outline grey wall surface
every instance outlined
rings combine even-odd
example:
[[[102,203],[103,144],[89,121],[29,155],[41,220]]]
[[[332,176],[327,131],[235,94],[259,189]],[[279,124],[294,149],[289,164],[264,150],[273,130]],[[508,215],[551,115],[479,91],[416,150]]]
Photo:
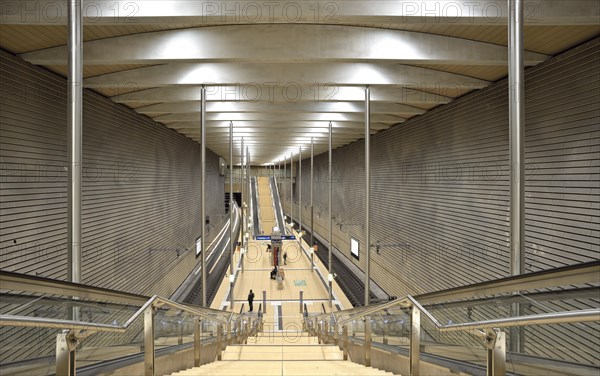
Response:
[[[504,80],[372,137],[371,156],[372,244],[380,240],[381,254],[372,256],[373,278],[394,295],[417,294],[468,284],[509,275],[508,194],[509,190],[507,81]],[[526,71],[526,132],[525,145],[526,167],[526,271],[534,271],[599,259],[600,201],[600,104],[599,41],[596,40]],[[351,236],[359,240],[364,255],[364,140],[333,151],[333,206],[335,242],[359,267],[364,268],[364,257],[357,261],[350,257],[349,245]],[[315,228],[322,235],[327,235],[327,153],[315,157]],[[310,192],[310,158],[302,162],[302,183],[303,222],[308,224]],[[289,190],[289,185],[283,184],[282,195]],[[293,199],[298,200],[296,184]],[[289,202],[284,201],[288,214]]]
[[[83,283],[137,293],[169,296],[182,281],[195,263],[180,265],[187,248],[193,253],[194,243],[200,232],[200,145],[179,134],[93,92],[85,89],[83,115],[83,271]],[[66,280],[67,188],[67,87],[65,79],[27,63],[0,50],[0,242],[1,246],[0,269]],[[206,214],[214,225],[224,214],[224,178],[218,175],[218,155],[207,150],[207,202]]]
[[[370,276],[388,293],[399,296],[419,294],[509,276],[509,230],[508,89],[506,79],[487,87],[371,137],[371,243],[381,242],[380,255],[372,251]],[[600,40],[596,39],[526,71],[525,78],[526,106],[525,145],[526,171],[526,272],[600,259],[600,71]],[[333,151],[333,187],[334,245],[363,270],[365,265],[364,216],[364,140]],[[582,324],[585,329],[576,328],[552,330],[534,329],[538,354],[598,364],[598,344],[590,340],[599,332]],[[328,168],[327,153],[315,157],[315,231],[324,236],[328,235],[327,210]],[[310,175],[310,160],[306,159],[302,165],[302,185],[303,223],[309,223]],[[360,241],[360,261],[350,257],[350,236]],[[575,301],[554,308],[588,308],[587,302]],[[557,338],[568,338],[568,344],[559,349],[552,347]],[[527,313],[539,313],[541,309],[534,304]],[[290,214],[289,201],[282,200],[285,212]],[[284,183],[281,194],[287,196],[290,187]],[[297,219],[298,206],[293,209]]]

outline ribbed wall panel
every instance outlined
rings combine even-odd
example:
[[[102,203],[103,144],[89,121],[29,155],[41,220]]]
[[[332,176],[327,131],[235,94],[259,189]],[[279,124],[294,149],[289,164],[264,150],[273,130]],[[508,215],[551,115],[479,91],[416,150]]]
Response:
[[[509,196],[508,89],[506,79],[371,137],[371,243],[381,242],[380,255],[372,250],[371,277],[388,293],[399,296],[418,294],[509,276]],[[600,41],[596,39],[526,71],[525,86],[526,234],[526,272],[600,259],[600,71]],[[365,265],[364,224],[364,141],[358,141],[333,151],[333,185],[334,245],[363,270]],[[528,352],[599,365],[597,338],[600,334],[597,326],[582,324],[583,332],[562,326],[537,327],[529,330]],[[326,238],[328,233],[327,212],[327,153],[315,157],[315,231]],[[310,162],[306,159],[302,167],[302,203],[308,206],[310,195]],[[361,253],[360,262],[350,256],[350,236],[360,240]],[[557,310],[570,308],[567,303],[548,304]],[[308,222],[311,208],[304,206],[303,217]],[[560,349],[550,348],[558,339],[565,341]],[[289,185],[282,185],[282,196],[289,195]],[[286,213],[290,212],[289,201],[281,200]],[[580,308],[590,307],[590,301],[583,301]]]
[[[137,293],[170,296],[194,266],[194,257],[188,257],[200,232],[200,146],[187,138],[128,109],[85,89],[83,115],[83,158],[84,170],[82,194],[83,268],[83,283]],[[0,228],[1,247],[0,268],[7,270],[66,280],[67,174],[67,87],[65,79],[31,65],[5,52],[0,52],[0,115],[1,211]],[[207,151],[207,214],[213,226],[223,215],[224,179],[218,174],[218,155]]]

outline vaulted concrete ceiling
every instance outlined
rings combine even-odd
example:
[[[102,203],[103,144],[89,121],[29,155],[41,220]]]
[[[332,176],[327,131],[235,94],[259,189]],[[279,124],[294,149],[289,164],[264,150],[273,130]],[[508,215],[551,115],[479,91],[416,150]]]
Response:
[[[200,135],[200,86],[207,86],[207,147],[227,159],[229,143],[229,122],[233,121],[237,156],[242,136],[249,147],[254,164],[274,163],[304,146],[303,156],[307,157],[310,141],[314,138],[316,154],[327,151],[327,126],[333,121],[334,148],[364,138],[364,87],[371,87],[371,134],[387,129],[474,90],[483,88],[506,75],[508,55],[506,45],[508,0],[450,1],[292,1],[263,2],[247,1],[141,0],[135,1],[95,0],[83,2],[85,86],[111,98],[197,141]],[[23,59],[63,74],[66,70],[66,3],[47,0],[0,1],[0,47],[20,55]],[[525,66],[535,66],[554,54],[598,35],[599,3],[594,0],[536,0],[525,3],[526,41]]]

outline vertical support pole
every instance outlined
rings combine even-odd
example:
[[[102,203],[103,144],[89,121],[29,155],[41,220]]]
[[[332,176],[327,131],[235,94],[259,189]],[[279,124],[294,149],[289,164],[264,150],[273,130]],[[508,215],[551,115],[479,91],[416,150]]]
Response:
[[[244,156],[245,149],[244,148],[244,137],[242,137],[242,143],[240,147],[240,155],[241,153],[240,162],[240,190],[242,193],[242,249],[247,249],[249,244],[246,244],[246,232],[249,232],[249,222],[251,217],[249,213],[252,213],[250,191],[250,186],[246,191],[246,173],[245,156],[247,159],[248,155]],[[244,260],[245,252],[240,251],[240,264],[242,264],[242,274],[244,271]]]
[[[230,276],[234,276],[234,262],[235,248],[236,242],[233,236],[234,213],[233,184],[233,123],[231,120],[230,125],[229,134],[230,138],[229,159],[230,175],[229,173],[230,181],[230,194],[229,198],[230,218],[229,230],[230,238]],[[230,307],[233,311],[234,303],[234,297],[233,293],[234,289],[234,281],[233,277],[230,277]]]
[[[267,291],[263,290],[263,314],[266,313],[266,303],[267,299],[266,296],[266,292]]]
[[[145,376],[154,376],[155,366],[155,357],[154,340],[155,336],[154,323],[154,307],[151,305],[146,308],[144,312],[144,362]]]
[[[371,367],[371,356],[372,334],[372,330],[371,317],[366,315],[365,320],[365,343],[364,341],[365,349],[365,364],[363,364],[367,367]]]
[[[245,247],[245,233],[244,229],[247,228],[247,223],[250,219],[250,189],[245,193],[245,187],[244,160],[244,140],[243,136],[241,140],[240,175],[241,204],[242,216],[241,239],[241,248]],[[247,216],[244,219],[244,213]],[[243,268],[243,259],[242,261],[242,270]],[[248,203],[246,206],[246,200]]]
[[[217,329],[217,360],[222,360],[222,351],[223,331],[223,324],[218,324]]]
[[[207,284],[206,261],[206,251],[205,247],[206,241],[205,236],[206,222],[205,201],[206,197],[205,193],[206,177],[206,118],[206,87],[202,85],[201,92],[201,204],[201,251],[201,292],[202,290],[201,299],[201,307],[207,307],[207,299],[206,288]]]
[[[287,155],[284,155],[284,175],[285,177],[283,181],[281,186],[283,191],[284,191],[284,196],[283,201],[284,203],[287,199],[286,184],[285,184],[287,181]],[[284,223],[284,227],[285,229],[285,225]],[[284,221],[285,223],[285,218]]]
[[[68,84],[68,122],[69,126],[68,139],[68,150],[70,169],[70,176],[68,188],[68,260],[69,282],[81,283],[81,242],[82,238],[81,229],[81,198],[82,176],[82,107],[83,95],[82,88],[83,72],[82,45],[82,0],[74,0],[68,2],[68,13],[69,25],[68,38],[69,56],[68,67],[69,71]]]
[[[370,304],[370,252],[371,248],[370,243],[370,88],[367,86],[365,90],[365,248],[366,252],[365,265],[365,288],[364,305],[367,306]]]
[[[300,290],[299,295],[299,312],[302,313],[303,313],[303,290]]]
[[[247,195],[249,198],[248,202],[250,202],[251,197],[251,176],[250,157],[249,148],[250,147],[246,146],[246,166],[245,171],[247,182]],[[258,198],[258,191],[257,193],[257,200]]]
[[[328,191],[328,251],[328,272],[329,306],[332,307],[333,303],[332,278],[333,280],[332,259],[332,249],[333,245],[332,232],[333,221],[332,216],[332,193],[333,185],[332,162],[332,122],[329,122],[328,157],[328,184],[329,182]]]
[[[292,231],[291,234],[293,234],[293,178],[293,155],[294,154],[290,153],[290,219]]]
[[[201,362],[201,346],[202,348],[201,339],[201,321],[199,317],[195,317],[194,320],[194,367],[199,367]]]
[[[55,366],[57,376],[71,376],[75,375],[75,351],[71,351],[70,343],[71,339],[69,335],[71,330],[63,330],[56,338],[56,368]]]
[[[82,268],[82,222],[81,218],[82,204],[82,143],[83,77],[83,33],[82,0],[74,0],[68,2],[68,48],[69,52],[68,59],[68,138],[67,143],[68,147],[69,169],[68,199],[67,208],[68,212],[67,225],[67,263],[68,281],[81,284]],[[75,373],[75,349],[67,346],[65,351],[70,351],[66,359],[69,363],[66,369],[70,375]],[[79,321],[79,307],[73,307],[69,314],[71,319]]]
[[[299,231],[298,229],[299,238],[298,236],[299,241],[300,249],[302,245],[301,243],[302,241],[301,237],[302,229],[302,162],[301,164],[302,157],[301,152],[302,154],[302,148],[300,145],[299,149],[298,160],[298,185],[297,183],[298,191],[299,202],[298,206],[299,212],[298,216],[299,220]]]
[[[417,307],[413,306],[411,308],[411,325],[410,350],[410,363],[409,370],[410,368],[409,376],[420,376],[420,311]]]
[[[524,273],[524,238],[525,234],[524,213],[524,191],[525,187],[524,172],[524,124],[525,120],[524,109],[524,99],[523,32],[524,20],[523,16],[524,0],[509,0],[509,33],[508,37],[509,55],[509,105],[510,175],[510,233],[511,255],[510,271],[512,276]],[[523,331],[521,327],[511,327],[510,348],[512,352],[522,352],[522,337]],[[515,317],[520,315],[520,305],[514,302],[511,306],[511,315]]]
[[[496,332],[489,330],[486,339],[488,348],[487,351],[487,376],[504,376],[506,372],[506,340],[505,333],[500,331]]]
[[[310,179],[310,225],[311,231],[310,242],[309,246],[312,248],[314,245],[314,204],[313,200],[314,188],[314,138],[311,137],[311,164],[310,170],[311,172]],[[311,270],[314,270],[314,265],[313,254],[311,251]]]

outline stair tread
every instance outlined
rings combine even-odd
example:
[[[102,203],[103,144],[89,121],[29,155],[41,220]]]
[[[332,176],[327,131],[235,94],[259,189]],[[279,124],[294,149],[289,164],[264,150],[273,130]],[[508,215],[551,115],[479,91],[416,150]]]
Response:
[[[178,376],[211,375],[218,374],[221,376],[235,376],[254,375],[258,374],[266,376],[277,375],[302,376],[306,375],[315,376],[335,376],[348,375],[365,376],[394,375],[391,373],[347,361],[328,361],[314,362],[292,361],[284,362],[262,361],[233,361],[223,360],[172,374],[172,376]]]

